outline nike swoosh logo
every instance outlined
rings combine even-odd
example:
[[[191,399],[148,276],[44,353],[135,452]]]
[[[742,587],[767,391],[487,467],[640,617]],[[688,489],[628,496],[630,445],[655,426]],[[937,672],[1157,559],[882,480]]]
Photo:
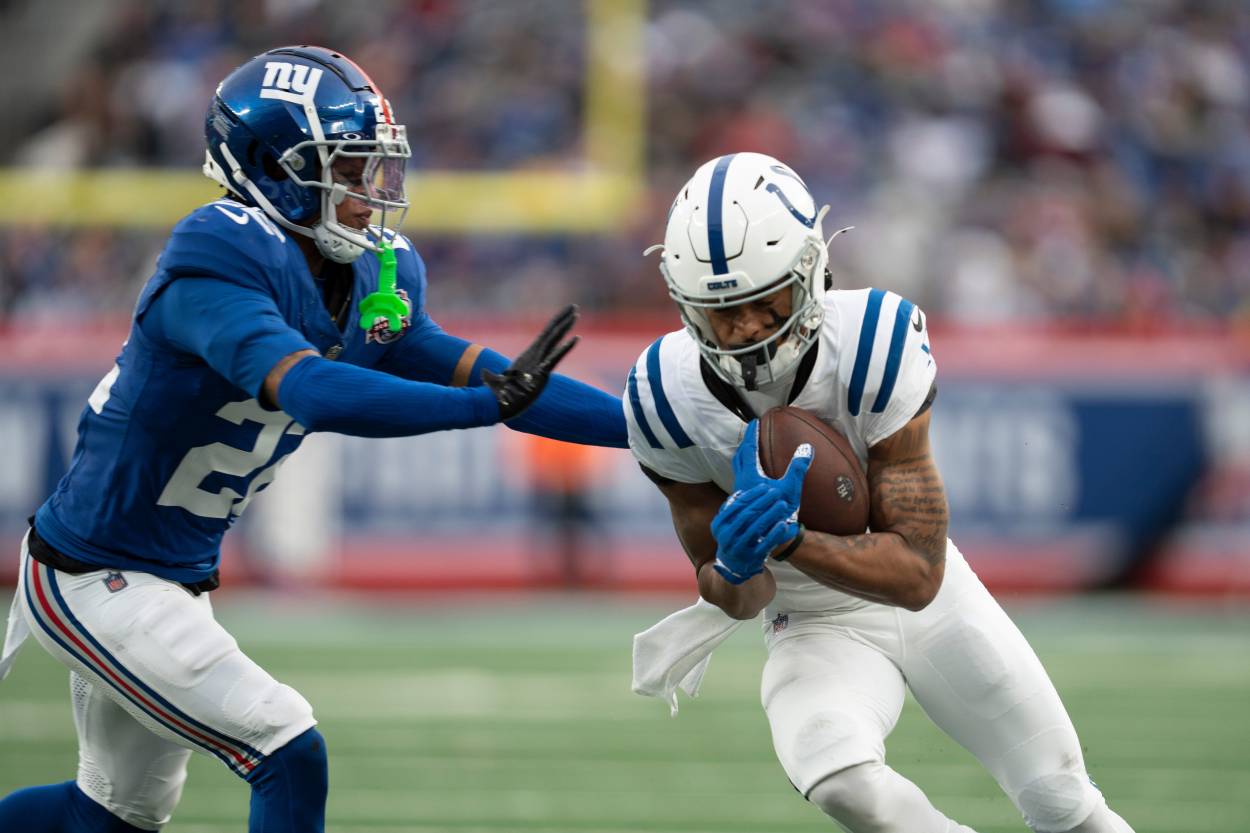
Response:
[[[919,308],[917,307],[911,323],[916,332],[920,332],[923,330],[924,322],[922,314]]]
[[[249,219],[247,213],[236,214],[219,205],[213,206],[219,210],[219,211],[239,225],[243,225],[247,223]]]

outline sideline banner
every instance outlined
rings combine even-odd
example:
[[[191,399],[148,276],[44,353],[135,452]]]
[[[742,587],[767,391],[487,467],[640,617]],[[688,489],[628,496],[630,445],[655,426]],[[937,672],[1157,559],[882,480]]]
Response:
[[[1250,348],[1233,334],[1163,333],[1147,337],[935,328],[932,343],[939,366],[939,392],[934,412],[933,441],[952,511],[951,534],[986,582],[1000,587],[1059,589],[1098,586],[1126,575],[1159,586],[1201,591],[1250,590]],[[369,440],[323,435],[311,436],[228,537],[227,573],[242,581],[249,576],[357,587],[491,588],[570,585],[648,589],[691,588],[692,571],[673,535],[665,502],[625,452],[566,446],[495,428],[393,440]],[[69,462],[79,415],[94,385],[110,368],[125,331],[104,325],[68,338],[41,333],[0,332],[0,531],[11,543],[12,559],[0,559],[0,578],[12,578],[24,521],[53,488]],[[671,324],[599,320],[579,326],[582,342],[566,363],[570,373],[617,393],[636,355]],[[447,328],[507,352],[522,344],[529,328],[469,320],[447,323]]]

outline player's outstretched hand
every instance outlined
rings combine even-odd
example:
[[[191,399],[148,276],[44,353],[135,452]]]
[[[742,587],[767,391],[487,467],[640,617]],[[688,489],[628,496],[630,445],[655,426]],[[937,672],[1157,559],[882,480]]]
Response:
[[[741,584],[762,571],[765,560],[773,550],[795,536],[797,525],[792,518],[795,511],[777,499],[776,490],[770,485],[761,483],[744,491],[736,491],[726,499],[711,524],[711,530],[717,543],[717,556],[713,567],[730,584]]]
[[[744,437],[735,455],[733,463],[736,490],[744,491],[759,485],[768,485],[776,490],[778,500],[785,503],[794,513],[799,509],[803,482],[815,454],[810,443],[802,443],[796,448],[785,473],[781,478],[773,479],[766,475],[760,463],[758,450],[759,420],[755,419],[748,424]]]
[[[578,313],[576,305],[569,305],[553,317],[536,339],[520,354],[502,374],[482,370],[482,379],[493,392],[498,402],[501,420],[505,421],[518,416],[536,401],[546,384],[553,369],[578,341],[578,336],[563,340],[576,322]]]

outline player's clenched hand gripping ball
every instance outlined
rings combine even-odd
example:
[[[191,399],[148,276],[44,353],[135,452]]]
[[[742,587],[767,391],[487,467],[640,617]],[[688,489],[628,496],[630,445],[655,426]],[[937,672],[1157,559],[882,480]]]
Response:
[[[763,571],[763,564],[769,553],[794,535],[795,524],[790,521],[794,513],[784,502],[779,501],[775,490],[763,483],[744,491],[736,491],[728,497],[713,520],[710,527],[717,542],[717,555],[713,567],[728,583],[738,585]]]
[[[797,517],[803,480],[812,461],[812,446],[802,445],[794,450],[788,468],[781,477],[774,479],[767,476],[758,463],[758,421],[752,421],[734,459],[736,491],[725,502],[710,526],[719,548],[713,568],[731,584],[740,584],[762,571],[764,561],[773,550],[796,537],[799,532]]]
[[[501,375],[484,369],[481,377],[494,393],[499,406],[501,420],[508,420],[518,416],[537,400],[556,365],[577,343],[578,337],[562,341],[577,320],[577,306],[569,305],[554,317],[530,346],[514,359],[510,365]]]

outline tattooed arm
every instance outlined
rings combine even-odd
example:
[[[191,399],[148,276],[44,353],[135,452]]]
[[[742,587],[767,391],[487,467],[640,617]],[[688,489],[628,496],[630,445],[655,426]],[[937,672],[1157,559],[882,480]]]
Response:
[[[870,497],[870,533],[854,536],[835,536],[809,530],[802,544],[788,562],[818,582],[868,600],[920,611],[935,597],[943,577],[948,516],[943,484],[931,455],[928,438],[930,411],[925,410],[894,434],[869,449],[867,475]]]

